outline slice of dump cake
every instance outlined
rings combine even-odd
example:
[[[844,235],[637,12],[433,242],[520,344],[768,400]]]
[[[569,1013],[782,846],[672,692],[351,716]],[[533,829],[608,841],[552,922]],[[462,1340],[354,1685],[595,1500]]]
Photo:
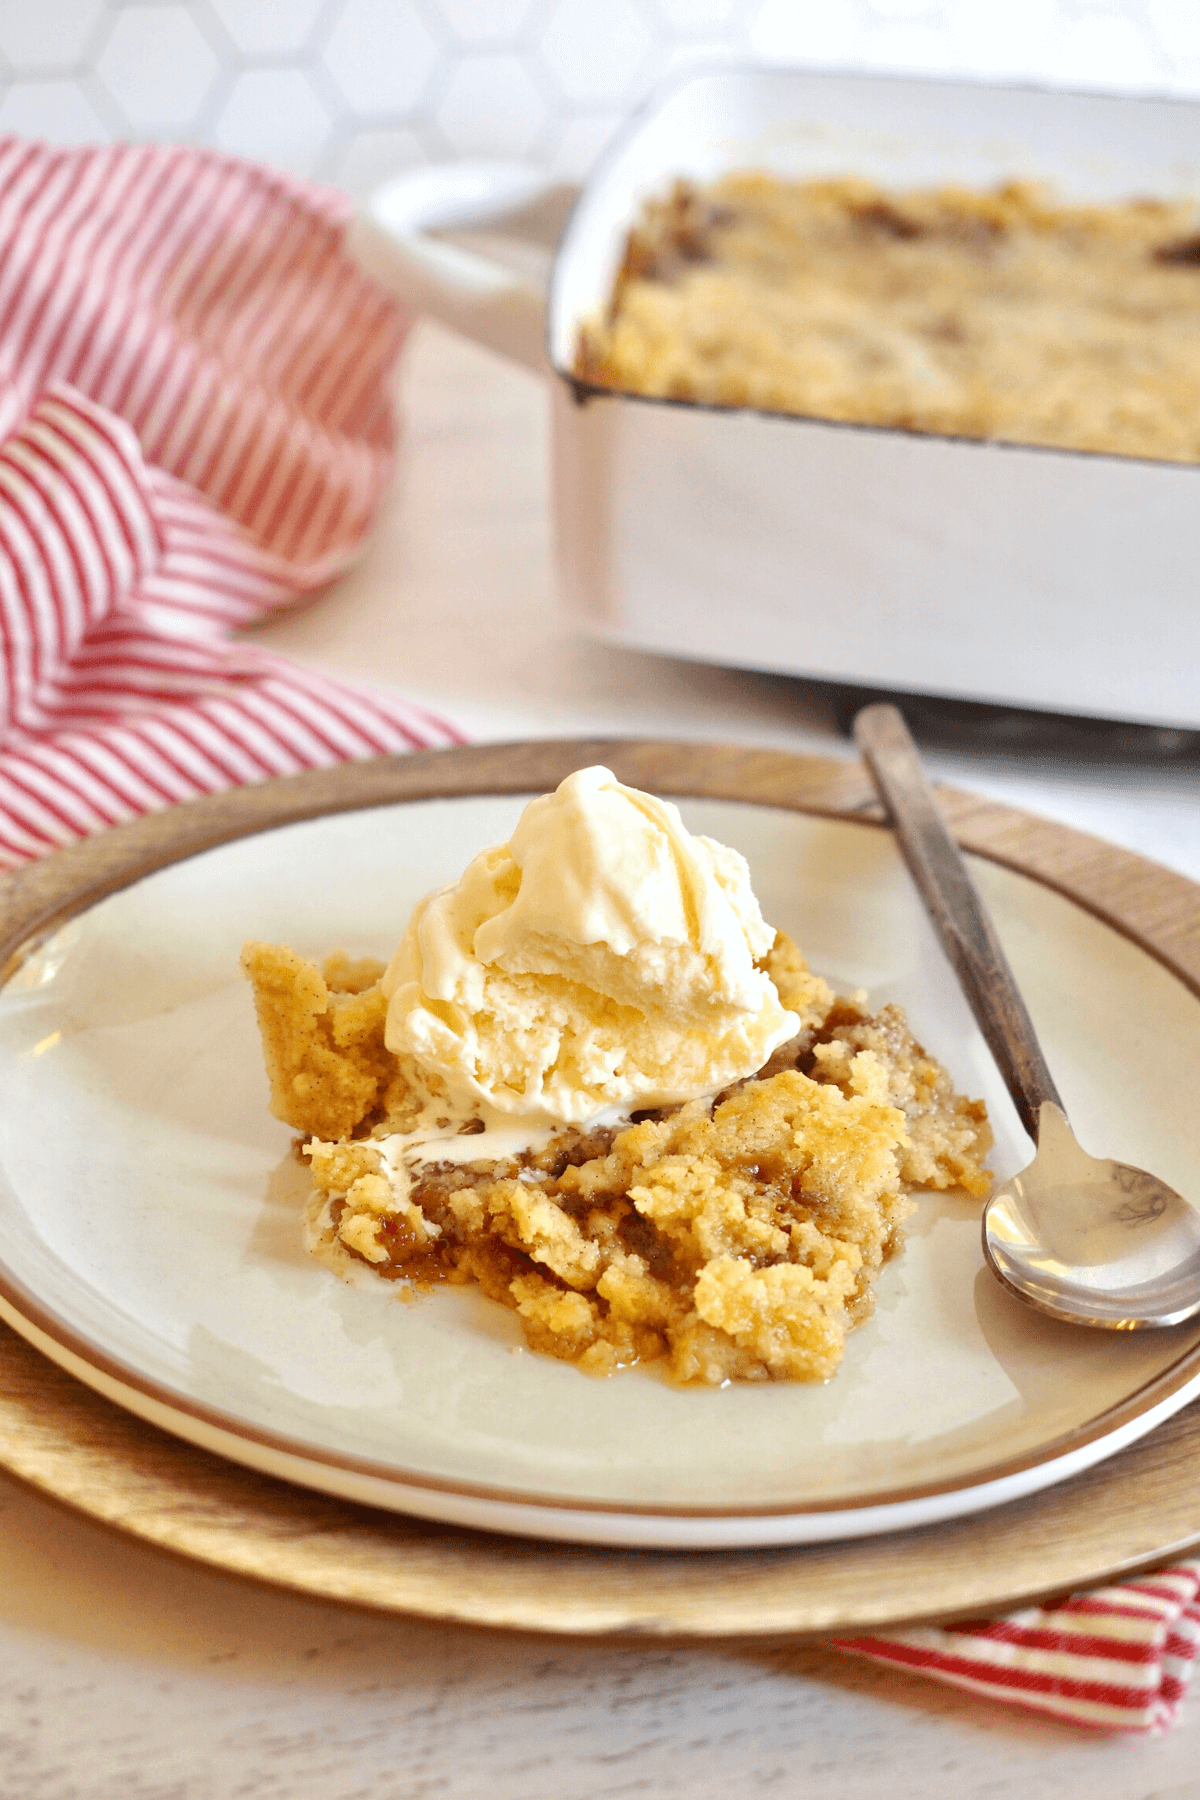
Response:
[[[412,1291],[438,1281],[477,1282],[488,1296],[517,1310],[529,1345],[596,1374],[659,1358],[678,1381],[829,1377],[839,1366],[847,1331],[871,1313],[873,1275],[900,1246],[912,1188],[989,1189],[983,1159],[992,1140],[982,1103],[957,1095],[946,1071],[915,1042],[898,1007],[868,1013],[864,996],[837,1000],[787,937],[765,925],[738,853],[685,830],[676,808],[588,768],[527,807],[509,845],[481,852],[457,882],[420,903],[391,965],[332,955],[322,968],[282,946],[249,943],[242,960],[255,992],[275,1113],[302,1133],[314,1183],[306,1229],[309,1249],[342,1272],[368,1268]]]

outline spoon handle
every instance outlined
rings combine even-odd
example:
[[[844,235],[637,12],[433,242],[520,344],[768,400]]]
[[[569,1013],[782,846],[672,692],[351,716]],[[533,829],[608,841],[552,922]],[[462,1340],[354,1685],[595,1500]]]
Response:
[[[945,826],[902,715],[893,705],[876,704],[859,711],[854,721],[853,734],[887,810],[907,864],[1027,1131],[1036,1144],[1041,1105],[1048,1100],[1062,1110],[1062,1103],[1043,1056],[1027,1010],[993,926],[956,845]]]

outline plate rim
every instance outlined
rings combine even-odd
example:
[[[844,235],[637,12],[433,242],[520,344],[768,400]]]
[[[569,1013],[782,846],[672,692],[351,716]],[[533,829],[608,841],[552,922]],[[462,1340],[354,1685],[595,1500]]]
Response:
[[[244,787],[120,825],[0,878],[0,992],[47,937],[109,896],[192,856],[284,825],[384,805],[545,791],[577,767],[604,760],[625,781],[679,798],[729,800],[882,828],[887,822],[860,763],[724,745],[636,739],[539,740],[395,755]],[[1200,1341],[1131,1394],[1080,1426],[1028,1452],[990,1464],[969,1476],[799,1505],[795,1501],[756,1506],[655,1505],[529,1492],[432,1476],[334,1451],[257,1426],[185,1395],[111,1355],[38,1299],[0,1258],[0,1293],[10,1311],[73,1358],[168,1410],[229,1436],[300,1461],[401,1488],[502,1506],[632,1518],[724,1521],[869,1513],[994,1485],[1071,1457],[1177,1398],[1200,1373]],[[1139,856],[1017,809],[941,787],[950,826],[963,846],[1057,891],[1139,945],[1200,999],[1200,886]]]

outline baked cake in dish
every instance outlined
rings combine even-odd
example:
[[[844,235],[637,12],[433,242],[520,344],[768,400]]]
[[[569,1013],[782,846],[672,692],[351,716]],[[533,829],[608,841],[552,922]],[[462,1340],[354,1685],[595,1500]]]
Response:
[[[680,181],[666,198],[649,203],[631,231],[607,315],[581,332],[574,373],[590,384],[651,396],[984,439],[1182,462],[1200,461],[1200,216],[1194,203],[1136,199],[1110,204],[1065,204],[1037,185],[1016,181],[989,192],[954,186],[895,193],[856,177],[789,182],[765,174],[734,173],[705,188]]]

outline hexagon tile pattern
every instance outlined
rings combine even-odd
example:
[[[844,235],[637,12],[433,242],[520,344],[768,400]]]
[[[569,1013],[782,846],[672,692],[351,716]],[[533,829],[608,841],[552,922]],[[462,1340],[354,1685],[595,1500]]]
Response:
[[[209,144],[361,191],[419,161],[485,155],[537,160],[567,179],[583,175],[625,118],[658,80],[684,63],[736,59],[904,71],[927,70],[1085,86],[1200,94],[1200,10],[1192,0],[1024,0],[999,8],[974,0],[0,0],[0,127],[66,144],[128,137]]]
[[[125,7],[116,18],[97,60],[96,74],[135,131],[173,133],[197,123],[203,102],[215,83],[221,67],[187,7],[179,4],[143,5]]]
[[[437,60],[437,47],[413,0],[344,0],[322,49],[323,61],[353,111],[366,118],[401,116],[418,108]]]

